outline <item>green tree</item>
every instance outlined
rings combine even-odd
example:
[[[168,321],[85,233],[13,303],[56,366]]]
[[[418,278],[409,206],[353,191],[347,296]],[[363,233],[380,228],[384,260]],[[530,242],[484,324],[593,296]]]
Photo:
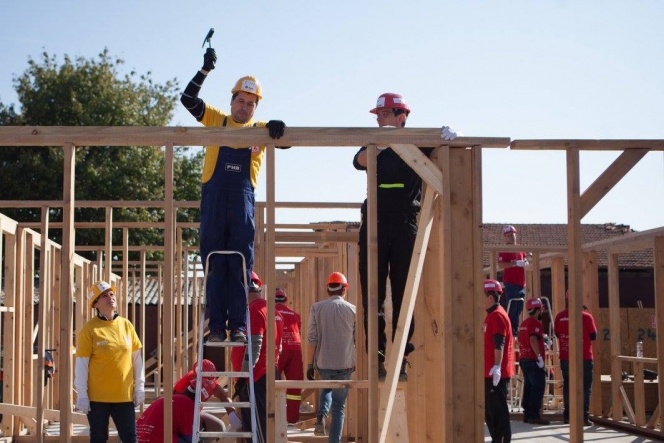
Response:
[[[133,71],[121,75],[122,60],[112,58],[106,48],[95,60],[79,57],[73,60],[65,54],[63,63],[59,64],[56,57],[44,52],[39,62],[29,58],[27,71],[13,80],[20,104],[20,113],[13,106],[0,103],[0,125],[71,126],[167,126],[171,120],[178,98],[178,84],[176,78],[161,84],[153,82],[150,71],[142,76]],[[76,147],[76,168],[75,199],[80,200],[162,200],[164,195],[164,150],[157,147],[100,147]],[[63,151],[61,147],[2,147],[0,151],[0,187],[4,200],[61,200],[63,188]],[[175,158],[175,200],[200,200],[199,176],[202,165],[202,150],[177,147]],[[126,208],[113,210],[113,221],[163,221],[164,212],[157,208]],[[130,245],[150,245],[163,244],[163,229],[130,229]],[[104,245],[104,229],[83,229],[76,232],[76,245]],[[18,208],[3,211],[6,215],[19,221],[32,222],[41,220],[41,208]],[[75,221],[104,221],[105,210],[93,208],[77,208]],[[178,211],[178,221],[199,221],[199,208]],[[184,235],[187,244],[196,244],[198,236],[196,230],[187,230]],[[50,210],[50,221],[62,221],[62,212],[59,207]],[[122,231],[114,228],[113,245],[121,245]],[[52,230],[48,236],[56,242],[61,242],[61,230]],[[85,255],[96,258],[94,253]]]

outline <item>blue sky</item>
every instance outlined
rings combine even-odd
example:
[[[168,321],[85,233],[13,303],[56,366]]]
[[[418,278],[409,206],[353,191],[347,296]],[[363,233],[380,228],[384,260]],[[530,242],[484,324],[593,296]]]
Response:
[[[262,81],[264,96],[255,116],[261,120],[282,119],[291,127],[373,127],[377,124],[368,111],[382,92],[402,93],[412,109],[408,127],[437,127],[450,124],[468,136],[509,137],[513,139],[578,138],[664,139],[664,26],[664,2],[652,1],[392,1],[304,1],[180,2],[168,0],[96,2],[35,0],[27,2],[3,2],[0,7],[0,99],[5,104],[18,102],[11,78],[26,71],[28,57],[38,58],[44,50],[62,59],[62,55],[95,57],[105,48],[139,73],[151,72],[156,82],[176,78],[183,89],[202,63],[202,41],[210,26],[216,29],[212,42],[220,60],[205,84],[200,97],[226,110],[234,80],[251,73]],[[483,154],[484,222],[566,223],[565,157],[563,152],[522,152],[488,149]],[[277,153],[277,201],[305,201],[362,202],[366,188],[365,174],[355,170],[351,164],[356,148],[296,148]],[[584,219],[584,223],[618,222],[643,230],[664,225],[664,153],[651,151]],[[335,220],[359,221],[359,211],[319,210],[279,210],[276,221],[288,223]],[[618,155],[617,153],[582,153],[582,189],[588,186]],[[198,126],[194,119],[179,105],[171,125]],[[257,191],[257,200],[266,199],[264,173]]]

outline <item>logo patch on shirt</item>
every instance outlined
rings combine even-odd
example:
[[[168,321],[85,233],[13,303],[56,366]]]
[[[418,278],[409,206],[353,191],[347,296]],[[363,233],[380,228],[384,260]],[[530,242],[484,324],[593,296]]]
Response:
[[[238,164],[226,163],[225,166],[225,170],[229,172],[235,172],[237,173],[242,172],[242,165]]]
[[[96,342],[96,346],[103,346],[108,345],[108,340],[103,340]]]

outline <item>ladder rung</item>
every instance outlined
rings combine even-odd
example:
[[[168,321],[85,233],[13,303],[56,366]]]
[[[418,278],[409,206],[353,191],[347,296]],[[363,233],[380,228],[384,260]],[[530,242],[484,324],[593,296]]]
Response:
[[[222,407],[225,408],[229,407],[238,408],[246,408],[251,407],[251,403],[249,402],[208,402],[203,405],[212,408],[218,408]]]
[[[198,433],[198,437],[218,437],[241,438],[252,438],[252,432],[236,432],[232,431],[214,432],[202,431]]]
[[[249,376],[249,372],[236,372],[228,371],[226,372],[220,372],[216,373],[218,377],[241,378],[248,378]]]
[[[205,371],[202,371],[201,374],[202,377],[215,377],[217,378],[226,376],[228,373],[229,372],[223,371],[213,371],[209,372]]]
[[[205,346],[214,347],[237,347],[246,346],[247,344],[248,343],[240,342],[225,341],[215,342],[208,341],[204,343]]]

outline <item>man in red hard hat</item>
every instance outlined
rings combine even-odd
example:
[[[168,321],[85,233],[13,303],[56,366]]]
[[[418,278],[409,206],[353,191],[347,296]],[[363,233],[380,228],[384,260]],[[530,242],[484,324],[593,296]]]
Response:
[[[255,190],[266,146],[206,146],[202,178],[202,189],[200,231],[200,254],[204,269],[207,273],[206,294],[209,311],[209,341],[224,341],[229,330],[231,341],[246,342],[246,289],[243,281],[249,281],[253,267],[255,227],[254,218]],[[254,122],[254,112],[263,96],[260,82],[254,76],[245,76],[239,79],[231,90],[230,115],[206,103],[198,95],[207,76],[215,67],[217,59],[215,50],[210,47],[205,52],[203,65],[187,86],[181,97],[181,102],[196,119],[207,127],[267,127],[271,139],[279,139],[284,135],[285,124],[279,120]],[[237,251],[243,255],[245,262],[246,278],[243,274],[242,259],[237,255],[211,254],[208,267],[208,255],[214,251]]]
[[[309,344],[308,353],[312,359],[308,366],[307,375],[309,380],[314,380],[314,370],[318,371],[321,380],[350,380],[355,368],[355,331],[356,309],[354,305],[345,300],[348,288],[347,278],[341,272],[334,272],[328,277],[326,285],[328,298],[313,304],[311,308],[308,326],[307,339]],[[326,435],[326,419],[329,413],[333,416],[329,430],[329,442],[340,443],[345,416],[345,403],[348,393],[348,388],[321,389],[318,413],[313,435],[320,436]]]
[[[518,251],[498,252],[498,267],[503,270],[503,275],[502,280],[505,286],[505,293],[508,315],[513,328],[513,333],[517,334],[522,315],[525,292],[526,281],[525,268],[528,264],[527,259],[527,253]],[[502,232],[506,244],[513,245],[517,245],[517,229],[512,225],[507,225],[503,227]]]
[[[543,327],[540,321],[543,309],[543,304],[539,298],[530,298],[525,305],[529,316],[520,324],[518,335],[518,341],[520,356],[519,365],[523,373],[524,381],[522,400],[522,405],[524,412],[524,422],[546,425],[550,424],[549,420],[542,418],[540,414],[546,382],[545,361],[545,347],[543,337]]]
[[[507,404],[507,388],[510,378],[514,376],[514,358],[512,329],[507,314],[499,303],[503,290],[499,282],[487,279],[484,283],[486,317],[484,321],[483,333],[484,337],[484,366],[485,388],[485,421],[493,442],[500,443],[507,443],[511,441],[511,430],[509,410]]]
[[[275,292],[275,309],[281,316],[283,320],[282,343],[282,351],[279,357],[278,368],[279,379],[282,373],[288,380],[304,380],[301,334],[301,318],[299,314],[289,307],[286,303],[288,299],[285,291],[278,287]],[[286,394],[287,410],[287,419],[288,423],[296,423],[300,418],[301,389],[292,388],[287,390]]]
[[[417,231],[417,215],[420,209],[422,181],[418,174],[402,160],[400,156],[389,147],[380,147],[377,158],[378,242],[378,323],[379,379],[384,379],[386,375],[384,362],[387,342],[384,306],[386,298],[386,283],[389,275],[393,310],[392,319],[392,341],[396,331]],[[379,96],[375,107],[368,112],[376,115],[379,127],[403,128],[411,111],[403,96],[393,93],[386,93]],[[359,269],[364,311],[364,326],[366,332],[368,325],[367,238],[366,199],[361,210],[362,218],[359,241]],[[416,348],[411,341],[414,331],[414,322],[411,321],[399,379],[403,381],[407,380],[406,366],[408,362],[405,357]],[[355,155],[353,162],[355,169],[365,171],[367,167],[367,156],[366,147],[362,147]],[[462,134],[447,126],[442,126],[441,137],[445,140],[453,140]],[[434,148],[420,148],[420,151],[429,156]],[[366,341],[364,349],[369,349]]]

